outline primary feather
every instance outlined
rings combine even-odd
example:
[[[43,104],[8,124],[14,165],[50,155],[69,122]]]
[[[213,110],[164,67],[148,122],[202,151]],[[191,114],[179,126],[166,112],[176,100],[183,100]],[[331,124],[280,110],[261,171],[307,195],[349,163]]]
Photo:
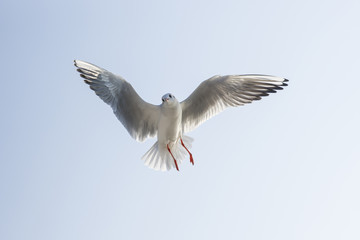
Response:
[[[264,96],[282,89],[282,86],[286,86],[287,79],[265,75],[229,75],[225,76],[215,76],[201,83],[191,95],[185,100],[180,103],[183,111],[182,116],[182,123],[183,131],[186,132],[193,130],[202,123],[228,107],[232,107],[239,106],[250,103],[255,100],[259,100]]]
[[[103,101],[111,106],[115,115],[121,122],[133,138],[139,141],[143,141],[148,137],[156,136],[160,111],[160,106],[147,103],[139,96],[131,85],[121,77],[117,76],[106,70],[92,64],[83,61],[75,60],[75,65],[80,73],[80,76],[86,80],[84,80],[90,87]]]

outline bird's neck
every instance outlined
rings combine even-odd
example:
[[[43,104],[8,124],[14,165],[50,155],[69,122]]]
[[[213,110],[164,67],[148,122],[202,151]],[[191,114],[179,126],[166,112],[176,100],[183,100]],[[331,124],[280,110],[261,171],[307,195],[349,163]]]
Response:
[[[181,118],[181,113],[182,113],[180,104],[178,103],[170,105],[166,106],[163,106],[161,110],[162,114],[163,115],[168,118]]]

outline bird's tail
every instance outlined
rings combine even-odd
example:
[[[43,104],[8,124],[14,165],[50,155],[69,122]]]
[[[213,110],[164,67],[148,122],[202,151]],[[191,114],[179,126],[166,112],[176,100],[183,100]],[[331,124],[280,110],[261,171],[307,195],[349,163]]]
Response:
[[[174,167],[175,168],[176,166],[173,158],[169,152],[166,145],[160,145],[157,141],[144,155],[142,158],[147,166],[155,170],[159,170],[164,171],[169,170]],[[178,166],[184,158],[189,157],[189,154],[185,148],[190,149],[192,145],[193,139],[190,137],[184,135],[182,138],[183,143],[185,147],[181,145],[181,139],[179,139],[171,146],[169,146],[171,152],[176,160]]]

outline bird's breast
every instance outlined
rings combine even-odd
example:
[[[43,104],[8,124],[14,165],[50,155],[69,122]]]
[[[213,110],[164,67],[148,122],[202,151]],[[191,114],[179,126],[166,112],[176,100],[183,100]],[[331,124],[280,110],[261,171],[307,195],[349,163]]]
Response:
[[[177,106],[164,108],[162,109],[159,121],[158,132],[158,139],[159,143],[168,144],[168,143],[175,142],[181,135],[181,125],[182,113],[180,105],[178,104]]]

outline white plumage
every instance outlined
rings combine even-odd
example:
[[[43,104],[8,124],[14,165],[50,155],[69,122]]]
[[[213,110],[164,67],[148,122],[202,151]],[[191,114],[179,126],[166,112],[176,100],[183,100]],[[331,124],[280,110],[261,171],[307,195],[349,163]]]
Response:
[[[111,106],[116,116],[121,122],[132,137],[138,141],[143,141],[147,138],[157,135],[158,140],[143,157],[146,165],[156,170],[168,170],[174,167],[178,170],[178,166],[185,157],[189,155],[191,163],[194,164],[191,154],[188,149],[191,148],[192,138],[183,134],[194,129],[202,123],[223,110],[227,107],[233,107],[250,103],[255,100],[259,100],[270,93],[282,89],[282,86],[286,86],[287,79],[265,75],[237,75],[215,76],[201,83],[195,91],[184,101],[180,102],[171,93],[165,94],[162,98],[162,104],[158,105],[154,105],[146,102],[138,95],[131,85],[121,77],[94,65],[83,61],[75,60],[75,65],[86,83],[90,85],[90,87],[103,101]]]

